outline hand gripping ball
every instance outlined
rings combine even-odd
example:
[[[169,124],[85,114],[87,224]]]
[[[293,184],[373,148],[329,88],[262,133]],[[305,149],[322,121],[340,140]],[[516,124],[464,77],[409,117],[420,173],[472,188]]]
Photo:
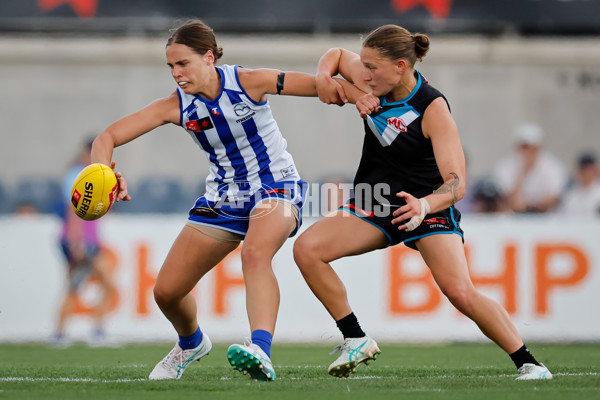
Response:
[[[109,166],[99,163],[95,163],[89,165],[82,170],[76,178],[73,184],[71,192],[71,201],[73,209],[76,215],[83,219],[88,221],[95,220],[106,214],[113,204],[116,198],[118,189],[118,184],[117,179],[113,171]]]

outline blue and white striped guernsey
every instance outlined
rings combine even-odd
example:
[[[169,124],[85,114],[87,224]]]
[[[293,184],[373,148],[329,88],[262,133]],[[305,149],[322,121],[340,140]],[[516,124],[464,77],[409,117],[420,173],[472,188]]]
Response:
[[[221,89],[219,95],[212,101],[197,95],[189,95],[177,87],[180,103],[180,125],[187,130],[196,143],[205,151],[210,164],[210,171],[206,181],[206,199],[217,202],[225,194],[230,198],[244,197],[254,192],[264,185],[284,180],[295,181],[300,179],[292,157],[286,150],[287,142],[283,137],[272,114],[268,101],[257,103],[250,98],[240,84],[237,72],[238,66],[223,65],[216,68],[221,77]]]

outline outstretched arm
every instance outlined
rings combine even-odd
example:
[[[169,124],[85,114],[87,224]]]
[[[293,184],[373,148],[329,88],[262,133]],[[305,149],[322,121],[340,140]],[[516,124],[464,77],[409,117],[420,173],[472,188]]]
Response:
[[[315,81],[315,77],[309,74],[300,72],[285,72],[282,84],[278,94],[278,87],[277,82],[281,71],[274,69],[258,69],[254,70],[243,68],[238,68],[238,75],[240,83],[243,88],[254,101],[259,102],[266,101],[266,94],[274,94],[316,97],[317,95]]]
[[[253,70],[238,68],[238,74],[241,85],[248,94],[254,101],[261,102],[266,101],[266,94],[276,94],[285,95],[317,97],[317,90],[315,77],[309,74],[298,72],[285,72],[283,77],[280,77],[281,71],[273,69],[263,69]],[[340,87],[340,91],[345,94],[346,102],[354,103],[366,93],[350,82],[346,80],[338,78],[330,78]]]
[[[179,100],[176,92],[166,98],[157,100],[137,112],[127,116],[113,123],[96,137],[93,143],[91,153],[91,163],[102,163],[110,166],[114,169],[115,164],[112,160],[113,152],[115,148],[129,142],[142,135],[160,126],[170,122],[175,124],[179,124]],[[119,192],[117,196],[117,201],[131,199],[127,192],[127,183],[120,173],[116,172],[119,183]]]

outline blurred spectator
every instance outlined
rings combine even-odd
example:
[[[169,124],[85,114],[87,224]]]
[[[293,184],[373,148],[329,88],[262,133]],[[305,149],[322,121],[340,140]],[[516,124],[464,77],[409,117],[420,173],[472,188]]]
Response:
[[[472,187],[472,199],[471,212],[478,213],[495,213],[508,211],[508,205],[502,194],[500,188],[493,178],[487,176],[478,180]]]
[[[468,153],[465,149],[465,157],[466,179],[465,194],[463,198],[456,203],[456,206],[461,213],[462,214],[475,213],[475,205],[474,194],[473,190],[475,185],[474,184],[475,179],[471,175],[470,158]]]
[[[19,215],[32,215],[39,214],[39,210],[35,203],[33,201],[25,200],[21,200],[14,206],[13,213]]]
[[[515,133],[515,150],[502,159],[494,169],[493,176],[500,188],[502,194],[506,200],[508,209],[517,212],[547,212],[555,209],[566,186],[568,178],[566,169],[561,161],[543,148],[543,131],[537,124],[527,123],[518,127]]]
[[[105,340],[104,325],[104,318],[109,309],[114,289],[110,268],[101,248],[98,229],[98,221],[85,221],[76,216],[71,207],[71,190],[74,180],[82,169],[90,163],[91,140],[82,147],[75,161],[66,175],[63,184],[64,200],[63,215],[63,227],[60,239],[60,244],[67,262],[68,272],[68,283],[65,297],[60,309],[56,329],[53,339],[54,344],[66,344],[65,328],[68,317],[72,316],[77,310],[79,299],[78,293],[84,282],[93,276],[98,283],[102,291],[101,298],[93,308],[92,312],[95,326],[93,331],[92,342],[98,345]]]
[[[600,172],[596,155],[594,154],[585,152],[578,158],[576,176],[572,186],[568,188],[564,195],[560,210],[561,212],[580,216],[600,216]]]

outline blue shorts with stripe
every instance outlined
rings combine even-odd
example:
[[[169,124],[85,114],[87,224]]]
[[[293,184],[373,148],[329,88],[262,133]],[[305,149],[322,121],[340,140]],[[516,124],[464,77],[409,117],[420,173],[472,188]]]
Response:
[[[404,242],[405,245],[417,251],[415,243],[416,240],[427,236],[439,234],[459,234],[464,242],[463,231],[459,225],[461,217],[461,213],[454,206],[436,213],[428,214],[419,226],[414,231],[402,231],[398,229],[398,225],[394,225],[391,221],[395,218],[392,214],[393,208],[391,207],[383,208],[377,212],[365,210],[356,206],[356,198],[351,198],[343,205],[338,209],[346,211],[370,223],[382,231],[388,241],[388,247]]]
[[[302,211],[308,186],[306,182],[300,180],[296,181],[282,181],[263,184],[261,188],[251,194],[243,196],[237,196],[234,200],[224,195],[217,201],[212,201],[203,196],[198,198],[194,206],[189,212],[188,220],[192,223],[210,226],[245,236],[249,226],[250,218],[259,218],[267,212],[261,210],[252,214],[258,205],[266,200],[275,198],[292,204],[298,211],[298,223],[295,230],[291,233],[290,238],[296,234],[302,223]]]

